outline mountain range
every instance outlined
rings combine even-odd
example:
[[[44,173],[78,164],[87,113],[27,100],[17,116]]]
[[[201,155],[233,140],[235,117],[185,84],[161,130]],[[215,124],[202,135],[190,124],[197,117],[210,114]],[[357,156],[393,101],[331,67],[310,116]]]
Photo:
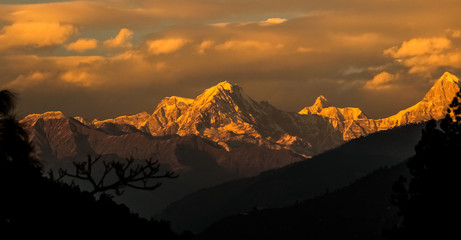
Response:
[[[130,116],[125,116],[100,121],[96,119],[90,123],[97,128],[104,128],[107,123],[117,124],[122,132],[125,126],[136,128],[153,136],[162,136],[172,134],[176,134],[181,136],[196,135],[217,143],[227,150],[238,148],[247,144],[262,146],[275,150],[287,149],[304,157],[310,157],[337,146],[346,141],[375,132],[390,129],[395,127],[444,117],[445,111],[448,105],[459,90],[460,83],[457,77],[447,72],[437,81],[422,100],[415,105],[387,118],[379,119],[371,119],[358,108],[351,107],[341,108],[332,106],[324,96],[319,96],[313,105],[302,109],[297,114],[280,110],[264,101],[257,102],[247,95],[240,86],[227,82],[222,82],[206,90],[194,99],[175,97],[167,97],[159,103],[151,115],[145,112]]]
[[[151,213],[160,209],[170,202],[203,187],[209,187],[228,180],[256,175],[267,170],[279,168],[311,157],[337,147],[346,142],[376,132],[443,117],[449,104],[460,88],[458,77],[446,72],[433,86],[419,103],[392,116],[381,119],[370,119],[360,109],[351,107],[343,108],[332,106],[325,97],[319,96],[312,106],[305,107],[297,113],[280,110],[265,101],[258,102],[249,97],[240,86],[227,82],[222,82],[206,90],[194,99],[172,96],[162,100],[151,114],[144,112],[129,116],[122,116],[112,119],[86,121],[81,117],[69,117],[58,111],[29,115],[20,121],[29,133],[36,147],[39,157],[44,160],[49,168],[69,167],[71,162],[85,159],[87,155],[101,155],[105,158],[118,160],[130,157],[137,159],[155,158],[167,168],[171,169],[193,182],[200,178],[200,183],[182,182],[180,186],[174,186],[180,190],[162,199],[163,203],[154,209],[146,202],[145,207],[151,210],[137,209]],[[218,172],[224,174],[209,174]]]

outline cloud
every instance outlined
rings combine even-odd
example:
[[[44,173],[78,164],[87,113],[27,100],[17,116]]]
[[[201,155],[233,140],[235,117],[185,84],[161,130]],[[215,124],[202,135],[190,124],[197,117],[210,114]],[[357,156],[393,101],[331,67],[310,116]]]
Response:
[[[75,27],[69,24],[64,24],[57,22],[16,22],[14,23],[3,27],[0,33],[0,50],[9,48],[30,46],[35,48],[53,46],[64,43],[69,37],[77,31]]]
[[[426,74],[426,75],[430,74],[436,70],[440,67],[445,66],[456,68],[460,68],[461,64],[461,53],[460,49],[455,51],[445,53],[424,55],[416,56],[409,58],[403,60],[402,62],[404,66],[410,67],[409,73]]]
[[[258,21],[251,21],[231,22],[226,22],[214,23],[210,25],[213,26],[218,27],[237,26],[243,26],[250,25],[269,26],[283,23],[287,21],[287,19],[283,18],[267,18],[266,20]]]
[[[261,24],[265,25],[269,24],[270,25],[275,24],[279,24],[283,23],[287,21],[287,19],[283,18],[270,18],[266,19],[267,20],[261,22]]]
[[[442,37],[435,37],[431,38],[416,38],[405,41],[399,46],[395,46],[384,51],[384,55],[390,56],[397,60],[397,62],[409,68],[408,72],[412,74],[417,74],[430,76],[434,72],[440,67],[447,66],[447,67],[460,68],[461,64],[461,50],[450,39]]]
[[[61,75],[61,79],[65,81],[66,82],[81,86],[88,87],[89,87],[95,84],[93,80],[93,76],[89,73],[85,71],[77,71],[71,70],[66,72]]]
[[[223,43],[217,45],[216,48],[217,50],[226,51],[230,51],[228,50],[234,51],[255,50],[262,50],[260,51],[269,50],[276,50],[284,47],[284,45],[280,43],[278,44],[274,44],[274,43],[255,40],[230,40]]]
[[[130,31],[132,30],[126,28],[122,28],[116,37],[105,41],[104,44],[105,47],[111,48],[124,47],[124,48],[128,47],[132,47],[132,43],[130,42],[133,37],[133,31]]]
[[[70,51],[83,52],[87,50],[93,49],[97,48],[98,42],[96,39],[79,39],[75,42],[71,43],[67,45],[66,49]]]
[[[22,74],[17,77],[12,81],[4,85],[3,88],[11,89],[15,89],[15,90],[19,89],[23,89],[27,87],[31,87],[44,82],[46,80],[45,79],[49,78],[50,74],[46,72],[44,72],[37,71],[27,74]]]
[[[206,41],[202,41],[200,45],[198,47],[198,52],[200,55],[204,55],[205,54],[207,49],[211,48],[215,43],[214,41],[208,40],[204,40]]]
[[[306,53],[313,52],[314,50],[313,48],[303,47],[299,46],[301,47],[297,47],[296,50],[296,52],[302,53]]]
[[[436,54],[441,52],[451,47],[451,40],[446,38],[438,37],[433,38],[415,38],[408,41],[404,41],[400,47],[395,46],[391,48],[384,50],[384,55],[389,55],[395,58],[409,57],[427,54]]]
[[[365,89],[372,90],[377,90],[390,89],[395,81],[399,79],[399,75],[397,74],[392,74],[384,71],[378,74],[371,80],[366,82],[364,86]]]
[[[148,51],[152,54],[156,55],[167,54],[177,51],[185,46],[188,42],[188,40],[181,38],[169,38],[167,39],[161,39],[147,42],[148,46]]]
[[[332,34],[332,38],[335,42],[336,44],[340,44],[348,47],[352,47],[356,48],[359,47],[359,49],[371,48],[375,48],[377,45],[388,41],[387,37],[374,32],[366,32],[362,33],[336,33]]]
[[[449,38],[458,39],[456,38],[461,38],[461,30],[459,29],[448,29],[445,31]]]

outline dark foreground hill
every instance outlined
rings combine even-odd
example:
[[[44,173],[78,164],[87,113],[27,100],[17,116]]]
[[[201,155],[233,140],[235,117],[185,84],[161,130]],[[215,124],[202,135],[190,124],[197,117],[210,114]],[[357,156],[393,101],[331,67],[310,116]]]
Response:
[[[273,208],[289,206],[297,202],[312,198],[337,189],[347,186],[362,177],[383,166],[392,166],[402,162],[414,154],[414,147],[420,138],[423,125],[411,125],[377,133],[351,141],[338,148],[309,159],[288,166],[280,169],[268,171],[257,176],[234,181],[198,191],[169,206],[160,217],[171,221],[174,230],[191,230],[197,232],[202,231],[212,223],[224,217],[248,211],[254,208]]]
[[[213,224],[195,238],[200,240],[217,239],[225,240],[238,239],[242,240],[259,239],[310,239],[314,240],[341,239],[360,239],[367,240],[382,239],[382,230],[391,229],[393,225],[397,223],[397,209],[391,203],[392,186],[400,175],[408,175],[408,168],[402,163],[390,168],[381,168],[361,179],[349,186],[332,193],[327,193],[322,196],[311,199],[289,207],[274,209],[255,210],[225,218]]]
[[[41,176],[40,171],[20,166],[14,162],[10,162],[4,159],[0,159],[0,187],[1,191],[0,208],[0,239],[19,239],[33,235],[51,239],[67,237],[86,237],[90,236],[111,238],[116,237],[147,237],[157,239],[179,239],[178,235],[171,230],[168,222],[144,219],[131,211],[124,205],[118,204],[106,195],[95,197],[89,193],[67,184],[57,182]]]

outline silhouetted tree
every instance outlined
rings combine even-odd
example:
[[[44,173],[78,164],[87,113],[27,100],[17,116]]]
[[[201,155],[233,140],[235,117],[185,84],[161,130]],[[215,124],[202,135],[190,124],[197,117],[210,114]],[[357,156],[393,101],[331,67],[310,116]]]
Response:
[[[392,230],[384,233],[385,237],[389,239],[443,239],[451,234],[459,236],[458,230],[460,222],[460,201],[459,186],[461,178],[461,93],[458,93],[451,103],[445,118],[441,120],[439,124],[434,120],[429,121],[423,131],[422,137],[415,148],[416,154],[406,162],[412,177],[408,180],[401,176],[394,186],[393,191],[392,201],[398,208],[402,219],[399,225]]]
[[[39,161],[32,156],[33,148],[26,133],[13,114],[16,101],[16,94],[8,90],[0,91],[0,165],[8,164],[12,165],[33,171],[37,171],[39,168]]]
[[[167,171],[163,174],[158,174],[160,170],[160,165],[158,161],[146,160],[144,165],[138,164],[134,166],[135,159],[131,158],[127,159],[125,163],[117,161],[102,162],[103,170],[95,171],[96,166],[102,156],[98,156],[93,159],[89,154],[86,162],[73,162],[75,169],[74,174],[63,169],[59,170],[59,180],[65,176],[89,182],[92,188],[90,194],[105,193],[108,191],[114,191],[117,195],[121,195],[125,187],[141,190],[154,190],[161,186],[161,182],[153,182],[150,180],[156,180],[164,178],[175,178],[179,176],[171,171]],[[53,176],[52,172],[50,172],[50,176]],[[98,176],[97,172],[102,173]]]
[[[15,118],[13,114],[15,103],[16,95],[9,90],[0,91],[0,238],[26,238],[32,236],[37,237],[41,236],[49,238],[55,236],[62,238],[67,236],[78,237],[103,237],[103,239],[128,237],[133,238],[138,237],[158,239],[179,239],[179,236],[172,231],[168,222],[144,219],[133,213],[124,205],[116,203],[106,195],[102,194],[98,199],[88,192],[81,191],[78,187],[55,181],[42,176],[42,169],[38,161],[33,155],[33,148],[30,143],[27,134]],[[139,174],[129,173],[125,176],[137,176],[144,174],[149,175],[149,169],[155,170],[155,162],[150,165],[138,168]],[[114,170],[120,167],[114,163]],[[128,164],[120,164],[125,169]],[[66,235],[59,235],[55,233],[66,233]]]
[[[4,116],[9,115],[11,114],[15,107],[17,95],[9,90],[3,90],[1,91],[0,92],[0,116]]]

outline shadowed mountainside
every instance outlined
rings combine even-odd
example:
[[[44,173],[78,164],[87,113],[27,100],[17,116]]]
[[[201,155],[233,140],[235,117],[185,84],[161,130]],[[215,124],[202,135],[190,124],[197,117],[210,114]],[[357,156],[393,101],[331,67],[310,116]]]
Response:
[[[389,229],[398,222],[397,209],[391,203],[392,186],[401,175],[408,176],[408,170],[404,162],[390,168],[381,168],[355,182],[348,187],[307,200],[289,207],[249,211],[225,218],[213,224],[194,239],[206,240],[211,239],[238,239],[242,240],[259,239],[307,239],[318,240],[341,239],[374,240],[383,239],[381,231]]]
[[[402,162],[414,153],[414,147],[421,135],[422,124],[418,125],[410,125],[389,130],[353,140],[335,149],[328,151],[313,158],[278,169],[265,172],[255,177],[241,179],[198,191],[170,205],[159,217],[170,220],[174,229],[179,230],[187,229],[197,232],[204,230],[211,223],[223,217],[241,212],[245,212],[255,207],[262,208],[282,207],[332,191],[344,187],[380,167],[394,165]]]

